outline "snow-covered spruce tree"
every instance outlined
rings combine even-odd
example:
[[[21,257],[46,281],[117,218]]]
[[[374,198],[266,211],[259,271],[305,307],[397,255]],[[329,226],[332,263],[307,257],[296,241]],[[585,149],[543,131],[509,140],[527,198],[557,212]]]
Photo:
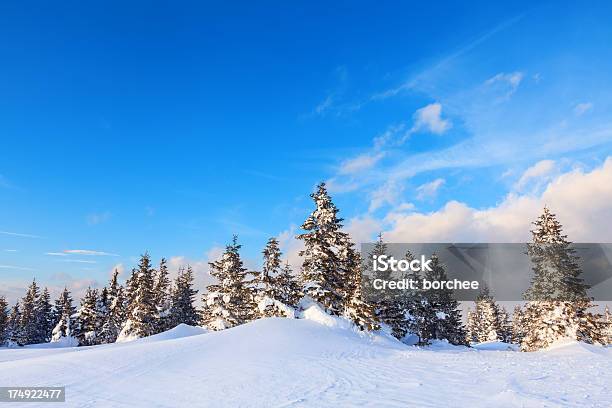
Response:
[[[22,345],[35,344],[38,339],[38,319],[36,307],[40,295],[38,286],[34,279],[32,283],[28,288],[26,295],[22,300],[21,305],[20,336],[18,343]]]
[[[273,237],[268,240],[263,252],[263,265],[262,270],[258,277],[258,286],[257,305],[259,314],[263,317],[294,317],[294,310],[291,304],[285,303],[287,290],[282,285],[286,283],[290,285],[290,281],[284,282],[286,276],[281,276],[283,272],[282,269],[281,253],[277,239]]]
[[[99,344],[100,340],[98,337],[99,333],[101,317],[99,314],[99,295],[97,290],[89,287],[86,291],[76,315],[74,332],[73,336],[78,340],[79,345],[84,346]]]
[[[36,338],[35,343],[45,343],[50,341],[52,336],[52,331],[54,327],[53,314],[53,309],[48,289],[45,287],[36,302],[35,309],[37,323]]]
[[[107,312],[103,316],[103,322],[99,337],[101,343],[114,343],[117,339],[124,321],[125,315],[125,299],[122,286],[118,282],[119,271],[115,269],[107,291]]]
[[[612,314],[607,306],[606,306],[602,322],[602,337],[604,344],[612,345]]]
[[[385,290],[384,292],[372,293],[372,297],[376,299],[374,306],[377,319],[382,323],[386,324],[391,330],[391,334],[398,339],[404,338],[408,331],[408,322],[406,318],[404,309],[405,303],[402,295],[395,291]],[[387,246],[382,237],[382,233],[379,233],[378,238],[368,256],[365,263],[367,269],[373,273],[372,279],[380,279],[387,280],[391,279],[392,272],[390,270],[384,271],[378,270],[374,271],[373,264],[373,259],[387,254]],[[375,291],[369,285],[366,289],[370,291]]]
[[[242,324],[256,318],[256,306],[253,294],[250,288],[250,283],[247,279],[248,273],[239,254],[241,246],[237,242],[237,236],[233,236],[233,242],[227,246],[226,250],[219,260],[210,263],[210,274],[217,279],[218,283],[207,287],[208,292],[204,297],[205,308],[203,314],[203,322],[210,330],[221,330]]]
[[[510,320],[508,312],[505,307],[498,305],[498,339],[503,342],[508,343],[512,343],[512,324]]]
[[[525,330],[524,313],[520,306],[516,305],[513,312],[512,321],[512,343],[521,344],[523,338],[525,334]]]
[[[280,273],[277,278],[277,283],[281,291],[280,299],[283,304],[290,306],[294,308],[296,307],[301,297],[302,297],[301,288],[297,279],[293,272],[291,266],[287,260]]]
[[[9,314],[8,308],[8,304],[3,296],[0,296],[0,346],[3,346],[7,344],[8,336]]]
[[[162,332],[174,327],[172,322],[170,320],[170,311],[171,305],[170,294],[171,284],[166,259],[162,258],[156,275],[155,276],[154,294],[157,313],[157,321],[155,325],[155,332]]]
[[[296,237],[304,242],[305,249],[299,253],[303,258],[302,273],[301,277],[304,295],[321,304],[330,314],[340,315],[344,309],[345,278],[342,274],[341,260],[338,258],[339,248],[345,238],[345,234],[341,231],[342,225],[342,219],[337,217],[338,211],[327,191],[324,183],[319,183],[316,193],[310,194],[315,203],[315,209],[308,217],[301,227],[306,232]]]
[[[499,309],[494,299],[490,294],[489,289],[485,286],[475,300],[475,306],[473,311],[468,314],[467,329],[467,336],[468,342],[478,343],[492,341],[502,340],[503,334],[499,319]]]
[[[185,324],[193,326],[197,326],[200,318],[197,310],[194,305],[195,298],[198,291],[193,288],[194,275],[191,266],[188,265],[187,268],[180,268],[172,289],[168,319],[171,328],[181,324]]]
[[[458,301],[454,299],[452,290],[446,288],[438,290],[429,290],[425,292],[423,302],[429,313],[424,324],[421,342],[428,342],[432,340],[447,340],[450,344],[461,345],[466,345],[466,334],[462,324]],[[430,265],[432,271],[425,272],[425,277],[430,281],[444,281],[448,280],[444,266],[440,261],[437,255],[433,254],[431,258],[432,261]]]
[[[601,342],[601,334],[597,316],[588,311],[593,305],[586,292],[588,287],[581,278],[581,271],[575,251],[570,247],[570,243],[562,232],[562,225],[546,206],[543,213],[534,223],[535,227],[532,231],[532,243],[528,244],[528,253],[530,257],[534,274],[530,288],[523,294],[527,303],[524,314],[525,332],[521,345],[522,351],[532,351],[545,348],[561,339],[571,339],[590,343]]]
[[[149,255],[145,253],[141,257],[137,268],[134,269],[130,278],[127,284],[127,310],[126,319],[119,335],[117,341],[128,341],[152,335],[156,333],[155,327],[157,319],[157,311],[155,302],[154,285],[154,276],[155,272],[151,264],[151,260]]]
[[[55,303],[54,313],[57,318],[57,323],[52,332],[52,342],[66,342],[73,345],[77,345],[77,341],[74,335],[76,309],[73,305],[73,301],[69,291],[66,287]]]
[[[345,299],[343,315],[354,322],[361,330],[378,330],[380,327],[376,314],[375,307],[371,304],[365,301],[362,295],[362,271],[363,263],[360,255],[354,248],[354,246],[347,234],[344,241],[341,245],[339,255],[344,270],[342,274],[345,278]]]
[[[23,344],[20,344],[21,334],[21,325],[20,327],[21,319],[21,311],[19,302],[15,302],[17,303],[12,307],[8,317],[8,324],[6,337],[6,341],[7,345],[12,346],[18,345],[23,346]]]

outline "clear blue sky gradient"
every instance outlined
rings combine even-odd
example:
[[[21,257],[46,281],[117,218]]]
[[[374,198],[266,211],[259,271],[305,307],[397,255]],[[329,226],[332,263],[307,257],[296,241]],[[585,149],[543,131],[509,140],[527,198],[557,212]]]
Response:
[[[421,129],[411,134],[409,142],[389,151],[377,173],[357,176],[366,181],[358,188],[333,192],[344,217],[349,218],[368,212],[370,191],[405,158],[443,151],[463,143],[524,146],[525,154],[501,153],[492,159],[426,167],[401,180],[403,201],[413,202],[418,186],[444,176],[446,183],[436,196],[417,204],[417,211],[433,211],[452,198],[478,208],[496,204],[517,180],[500,177],[510,170],[518,173],[545,157],[596,166],[611,153],[611,143],[604,137],[558,151],[538,151],[530,136],[561,126],[577,135],[609,125],[612,99],[612,8],[601,2],[585,7],[575,2],[452,3],[402,2],[119,2],[3,2],[0,11],[0,232],[0,276],[7,283],[37,276],[43,281],[66,274],[105,280],[114,263],[132,267],[135,257],[147,249],[155,258],[183,255],[190,259],[206,259],[206,250],[227,243],[236,232],[248,257],[257,258],[266,239],[301,223],[312,207],[308,195],[317,181],[346,179],[339,169],[344,161],[372,151],[373,140],[392,126],[414,127],[416,110],[439,101],[443,117],[453,125],[441,135]],[[118,256],[50,256],[45,253],[73,249],[104,251]],[[520,72],[523,78],[516,88],[503,76]],[[590,106],[584,115],[575,114],[578,105]]]

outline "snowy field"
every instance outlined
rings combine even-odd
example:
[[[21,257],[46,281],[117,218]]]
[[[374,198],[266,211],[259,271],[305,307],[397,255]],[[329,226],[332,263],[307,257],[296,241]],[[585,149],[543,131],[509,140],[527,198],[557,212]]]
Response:
[[[321,315],[315,309],[299,320],[273,318],[260,320],[229,330],[207,333],[203,329],[183,326],[153,337],[129,343],[77,348],[48,348],[0,349],[0,386],[66,386],[66,404],[41,404],[41,406],[100,407],[236,407],[334,407],[357,406],[400,407],[612,407],[612,349],[573,343],[544,352],[526,353],[504,350],[497,344],[485,344],[474,349],[440,344],[426,348],[405,346],[390,338],[356,332],[341,320]],[[34,403],[16,404],[4,405],[34,407]]]

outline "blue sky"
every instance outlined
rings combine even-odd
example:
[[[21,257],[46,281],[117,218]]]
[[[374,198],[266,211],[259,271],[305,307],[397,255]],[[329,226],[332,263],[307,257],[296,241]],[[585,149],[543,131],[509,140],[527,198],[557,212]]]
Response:
[[[42,2],[25,6],[17,3],[0,5],[0,271],[5,287],[16,287],[33,277],[57,287],[75,281],[104,282],[114,264],[130,269],[138,255],[147,249],[156,259],[162,256],[203,263],[236,232],[254,265],[268,236],[291,235],[312,208],[308,195],[317,182],[326,179],[347,223],[363,230],[358,239],[388,227],[401,211],[426,217],[456,201],[475,211],[503,206],[510,195],[541,196],[549,182],[577,168],[586,174],[602,167],[612,150],[611,96],[612,82],[612,9],[603,2],[584,7],[574,2],[445,4],[352,2],[330,3],[244,2],[225,6],[217,2],[115,2],[50,4]]]

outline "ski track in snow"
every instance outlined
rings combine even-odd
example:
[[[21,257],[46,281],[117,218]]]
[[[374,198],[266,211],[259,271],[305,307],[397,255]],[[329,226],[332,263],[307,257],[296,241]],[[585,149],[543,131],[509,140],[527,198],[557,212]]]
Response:
[[[350,329],[321,324],[311,320],[270,318],[220,332],[200,334],[192,328],[158,336],[129,343],[77,348],[50,348],[0,349],[0,386],[66,386],[67,403],[58,406],[81,407],[321,407],[331,406],[404,407],[612,407],[612,349],[575,343],[544,352],[526,353],[511,351],[479,350],[440,345],[424,348],[406,346],[384,336],[358,333]],[[10,407],[51,407],[47,404],[14,403]]]

